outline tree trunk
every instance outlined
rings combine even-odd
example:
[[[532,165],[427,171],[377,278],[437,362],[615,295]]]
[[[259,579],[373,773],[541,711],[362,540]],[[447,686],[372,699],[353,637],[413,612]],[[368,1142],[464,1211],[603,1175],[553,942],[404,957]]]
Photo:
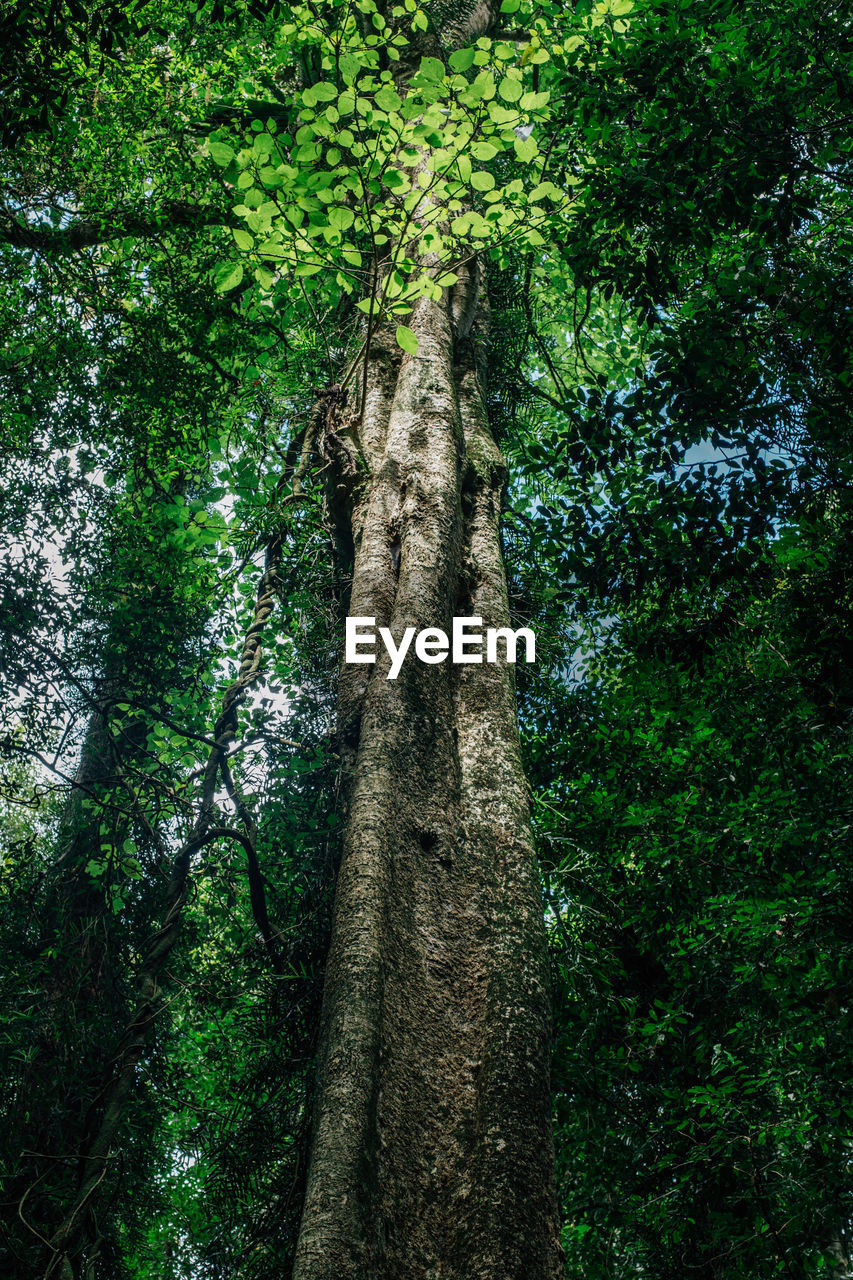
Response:
[[[527,787],[520,763],[512,668],[505,664],[425,665],[410,651],[396,680],[386,680],[389,662],[380,644],[376,666],[344,664],[340,680],[339,741],[347,778],[347,811],[324,999],[310,1168],[293,1280],[554,1280],[561,1275],[548,1081],[549,1005],[541,899],[529,828]],[[399,642],[405,627],[451,629],[452,616],[481,616],[484,627],[508,625],[507,587],[497,531],[506,469],[487,423],[478,358],[485,345],[485,299],[474,271],[440,302],[421,299],[409,322],[420,340],[416,355],[400,355],[389,332],[380,329],[370,344],[359,442],[365,469],[350,504],[354,570],[349,615],[375,617]],[[338,496],[348,483],[344,467],[338,467]]]

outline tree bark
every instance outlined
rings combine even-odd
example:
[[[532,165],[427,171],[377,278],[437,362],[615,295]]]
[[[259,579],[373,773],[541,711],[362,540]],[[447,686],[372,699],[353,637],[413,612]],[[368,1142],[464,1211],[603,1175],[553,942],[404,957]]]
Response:
[[[293,1280],[554,1280],[561,1275],[548,1078],[549,1006],[542,906],[529,826],[527,787],[520,761],[512,668],[505,664],[425,665],[410,652],[396,681],[387,680],[387,654],[373,666],[343,665],[340,681],[338,734],[347,780],[347,810],[322,1017],[312,1150]],[[349,615],[374,617],[400,640],[405,627],[451,629],[452,616],[481,616],[484,627],[508,625],[507,587],[498,537],[505,465],[487,424],[478,356],[484,351],[486,305],[476,269],[440,302],[421,299],[409,322],[418,337],[418,353],[401,356],[390,333],[380,329],[370,344],[359,440],[364,471],[350,504],[354,570]],[[348,486],[339,466],[336,496]]]

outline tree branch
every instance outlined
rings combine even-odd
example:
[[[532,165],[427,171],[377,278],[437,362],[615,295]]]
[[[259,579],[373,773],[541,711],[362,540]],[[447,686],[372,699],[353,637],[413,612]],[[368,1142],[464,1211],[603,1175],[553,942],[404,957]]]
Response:
[[[230,224],[229,215],[217,208],[180,201],[165,201],[158,212],[143,216],[131,210],[117,210],[104,214],[100,219],[76,221],[62,227],[54,227],[43,224],[29,224],[7,208],[0,207],[0,242],[22,249],[61,254],[72,254],[87,248],[125,237],[152,237],[174,229],[201,229],[205,227]]]

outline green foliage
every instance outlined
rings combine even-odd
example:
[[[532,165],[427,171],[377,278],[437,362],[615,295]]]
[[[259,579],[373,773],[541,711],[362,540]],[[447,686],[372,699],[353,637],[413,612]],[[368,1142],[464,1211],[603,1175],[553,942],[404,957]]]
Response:
[[[831,1274],[830,1253],[849,1216],[849,1125],[843,1047],[849,1034],[850,933],[844,904],[850,896],[849,804],[843,783],[851,753],[850,723],[826,706],[827,685],[815,685],[796,598],[820,610],[826,645],[832,632],[819,571],[776,568],[767,596],[745,586],[737,600],[738,622],[697,655],[673,648],[687,636],[692,610],[649,645],[649,610],[638,611],[619,655],[605,651],[593,660],[582,687],[560,690],[557,715],[566,723],[554,762],[554,736],[530,743],[532,776],[543,783],[535,812],[546,865],[559,997],[555,1088],[567,1209],[566,1243],[573,1266],[587,1274],[677,1274],[714,1256],[714,1274],[768,1276],[799,1258],[813,1275]],[[848,703],[851,691],[848,678],[830,695],[835,708]]]
[[[311,1072],[339,824],[332,688],[347,587],[330,569],[334,520],[323,504],[324,446],[311,435],[317,389],[339,388],[352,408],[373,336],[387,319],[403,352],[418,356],[406,318],[419,298],[444,299],[476,257],[491,300],[489,335],[479,334],[492,424],[511,463],[504,536],[514,617],[537,628],[540,666],[519,669],[519,702],[554,957],[555,1111],[569,1276],[837,1277],[850,1237],[850,674],[851,179],[849,37],[838,9],[795,3],[504,0],[490,34],[454,35],[476,5],[399,3],[185,6],[153,0],[143,7],[7,6],[0,233],[6,294],[0,315],[2,472],[0,800],[6,1005],[0,1036],[4,1098],[4,1275],[33,1276],[73,1191],[145,948],[157,933],[171,864],[195,819],[213,731],[252,621],[261,555],[279,547],[277,623],[265,636],[261,679],[236,713],[230,769],[238,806],[220,789],[211,802],[221,836],[194,850],[182,928],[85,1246],[95,1279],[195,1276],[255,1280],[288,1273],[304,1175]],[[265,940],[239,822],[250,813],[272,946]]]
[[[843,1274],[849,1238],[849,1116],[841,1066],[850,1029],[849,836],[850,686],[843,657],[850,610],[850,452],[848,416],[850,257],[848,236],[850,159],[839,52],[844,40],[832,18],[810,8],[636,5],[621,33],[599,25],[571,46],[563,87],[572,108],[561,162],[575,178],[572,218],[553,256],[579,285],[570,322],[544,273],[523,302],[541,412],[516,438],[519,458],[535,462],[520,490],[528,502],[509,548],[519,559],[518,608],[569,639],[541,684],[526,676],[522,705],[555,957],[555,1083],[568,1274],[724,1277]]]

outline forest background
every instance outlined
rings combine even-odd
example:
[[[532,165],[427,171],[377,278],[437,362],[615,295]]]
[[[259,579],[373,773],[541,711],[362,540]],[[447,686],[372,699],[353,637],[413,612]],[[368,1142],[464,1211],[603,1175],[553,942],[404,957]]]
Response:
[[[502,6],[318,0],[302,4],[32,1],[2,13],[2,579],[0,739],[3,1008],[0,1030],[3,1274],[146,1280],[288,1276],[303,1203],[319,1013],[344,810],[335,693],[349,589],[330,470],[346,468],[373,345],[384,335],[402,361],[419,358],[418,305],[456,287],[475,261],[490,302],[477,333],[491,429],[506,460],[502,531],[512,621],[536,630],[538,663],[517,669],[519,725],[544,897],[553,1012],[552,1096],[566,1276],[660,1280],[849,1276],[851,1239],[851,564],[852,34],[845,6],[826,0],[503,1]],[[83,1213],[68,1213],[93,1168]]]

